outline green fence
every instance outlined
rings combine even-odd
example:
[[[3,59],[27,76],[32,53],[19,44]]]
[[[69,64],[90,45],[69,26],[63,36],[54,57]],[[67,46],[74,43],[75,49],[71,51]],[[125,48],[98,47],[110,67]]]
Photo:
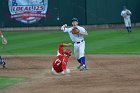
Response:
[[[138,16],[140,13],[139,11],[140,7],[139,5],[140,1],[140,0],[87,0],[87,9],[86,7],[87,15],[87,24],[101,24],[116,23],[121,23],[123,21],[121,16],[120,15],[122,10],[122,6],[125,6],[123,5],[127,6],[127,7],[132,13],[132,17],[131,15],[132,21],[133,22],[140,22],[140,16]]]
[[[32,18],[28,18],[27,16],[27,11],[24,11],[24,14],[26,14],[26,16],[21,16],[20,14],[21,19],[17,19],[20,20],[24,21],[26,20],[23,20],[27,18],[26,22],[35,21],[37,22],[29,23],[25,23],[16,20],[16,17],[14,18],[11,17],[12,15],[10,11],[11,8],[12,12],[15,8],[15,11],[17,7],[21,8],[25,8],[29,8],[32,7],[28,5],[38,6],[32,3],[32,1],[34,1],[33,3],[36,1],[36,0],[4,0],[0,0],[0,27],[25,27],[44,26],[54,26],[61,25],[66,23],[70,25],[71,23],[71,19],[74,17],[78,17],[81,25],[103,24],[116,23],[122,23],[123,21],[122,16],[121,18],[120,14],[122,10],[122,6],[125,5],[131,10],[132,14],[132,22],[140,22],[140,15],[139,17],[140,11],[139,13],[140,7],[140,0],[37,0],[38,1],[41,7],[43,4],[40,2],[47,2],[48,6],[47,7],[47,12],[45,13],[45,17],[41,17],[38,21],[38,19],[34,20]],[[10,6],[9,8],[9,2],[12,3],[12,7]],[[23,4],[23,6],[21,6],[21,1]],[[41,11],[37,11],[38,14]],[[45,8],[46,8],[46,6],[42,6]],[[29,16],[31,14],[29,13],[28,13]],[[18,15],[21,13],[17,13]],[[28,7],[25,7],[25,5]],[[43,7],[42,10],[44,10]],[[17,14],[12,14],[15,15]]]

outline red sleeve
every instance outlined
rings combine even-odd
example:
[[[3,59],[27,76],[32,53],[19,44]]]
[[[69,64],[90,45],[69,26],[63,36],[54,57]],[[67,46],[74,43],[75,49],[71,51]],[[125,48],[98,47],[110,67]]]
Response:
[[[63,47],[64,45],[63,44],[59,44],[58,47],[58,52],[61,54],[63,54]]]
[[[67,63],[67,59],[66,61],[65,56],[62,61],[62,69],[65,70],[66,70]]]

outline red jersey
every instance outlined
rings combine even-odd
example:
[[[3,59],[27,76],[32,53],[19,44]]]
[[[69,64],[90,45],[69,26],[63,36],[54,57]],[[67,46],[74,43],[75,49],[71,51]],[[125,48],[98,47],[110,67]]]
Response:
[[[56,58],[53,63],[53,67],[55,71],[59,73],[60,72],[61,72],[66,69],[66,66],[68,61],[68,57],[64,56],[63,45],[64,44],[59,44],[58,47],[58,53]]]

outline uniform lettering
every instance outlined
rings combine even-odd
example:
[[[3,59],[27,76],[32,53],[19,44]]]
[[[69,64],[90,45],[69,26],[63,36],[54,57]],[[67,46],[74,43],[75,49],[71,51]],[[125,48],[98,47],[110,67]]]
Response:
[[[57,59],[56,58],[55,63],[58,67],[61,63],[61,60]]]

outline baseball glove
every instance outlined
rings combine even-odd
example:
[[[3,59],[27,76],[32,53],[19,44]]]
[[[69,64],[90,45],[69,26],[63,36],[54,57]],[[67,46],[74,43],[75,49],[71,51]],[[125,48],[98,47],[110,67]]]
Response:
[[[2,37],[2,44],[5,45],[7,44],[7,39],[4,37]]]
[[[78,34],[80,32],[78,28],[76,27],[75,26],[72,30],[72,34]]]

